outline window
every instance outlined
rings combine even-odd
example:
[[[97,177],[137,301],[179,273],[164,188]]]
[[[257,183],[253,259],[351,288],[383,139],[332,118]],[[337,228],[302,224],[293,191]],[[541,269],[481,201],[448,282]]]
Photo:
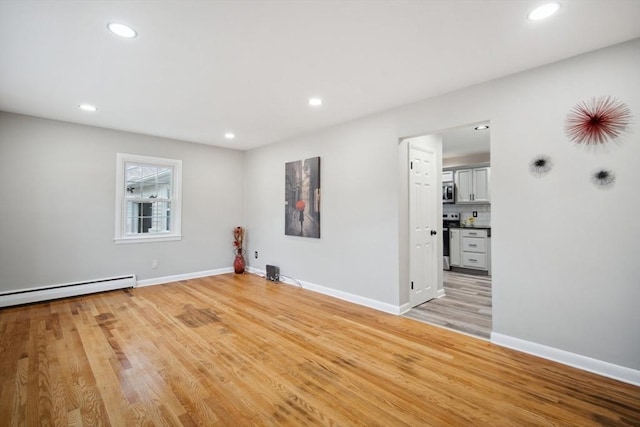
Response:
[[[181,234],[181,160],[174,160],[118,153],[117,157],[116,184],[116,222],[115,243],[136,243],[148,241],[158,241],[181,240]]]

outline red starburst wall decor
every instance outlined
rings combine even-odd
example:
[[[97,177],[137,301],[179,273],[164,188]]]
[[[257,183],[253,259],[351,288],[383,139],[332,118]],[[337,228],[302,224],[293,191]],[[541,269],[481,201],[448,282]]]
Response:
[[[625,103],[611,96],[602,96],[579,103],[571,109],[566,118],[565,127],[565,131],[570,140],[577,144],[592,145],[604,144],[617,138],[625,131],[631,120],[631,111]]]

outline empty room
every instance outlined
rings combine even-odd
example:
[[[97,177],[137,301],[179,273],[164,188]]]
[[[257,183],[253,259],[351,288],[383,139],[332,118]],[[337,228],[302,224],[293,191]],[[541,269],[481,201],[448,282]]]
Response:
[[[274,425],[407,426],[430,425],[640,425],[640,175],[640,4],[637,0],[293,1],[74,1],[0,0],[0,426],[79,425],[212,425],[235,426]]]

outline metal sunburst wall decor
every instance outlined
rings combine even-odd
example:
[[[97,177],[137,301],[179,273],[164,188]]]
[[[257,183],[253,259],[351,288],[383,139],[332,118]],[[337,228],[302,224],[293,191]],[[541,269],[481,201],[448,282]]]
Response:
[[[577,144],[582,144],[585,146],[595,146],[612,141],[619,137],[627,128],[631,120],[631,112],[628,106],[623,102],[611,96],[600,96],[577,104],[570,110],[566,118],[565,125],[565,131],[570,140]]]
[[[611,170],[605,169],[599,169],[591,174],[591,182],[598,188],[602,189],[606,189],[612,187],[615,182],[616,178],[615,174]]]
[[[552,168],[553,164],[550,157],[544,155],[540,155],[535,157],[530,161],[529,165],[529,169],[531,174],[537,177],[542,177],[546,175]]]

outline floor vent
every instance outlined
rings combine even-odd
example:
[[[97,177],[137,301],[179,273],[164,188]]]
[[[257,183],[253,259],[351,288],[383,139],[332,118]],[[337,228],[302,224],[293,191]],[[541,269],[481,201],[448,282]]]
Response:
[[[13,291],[0,293],[0,307],[5,307],[55,299],[88,294],[119,289],[135,287],[136,282],[135,274],[117,277],[74,283],[45,287]]]

